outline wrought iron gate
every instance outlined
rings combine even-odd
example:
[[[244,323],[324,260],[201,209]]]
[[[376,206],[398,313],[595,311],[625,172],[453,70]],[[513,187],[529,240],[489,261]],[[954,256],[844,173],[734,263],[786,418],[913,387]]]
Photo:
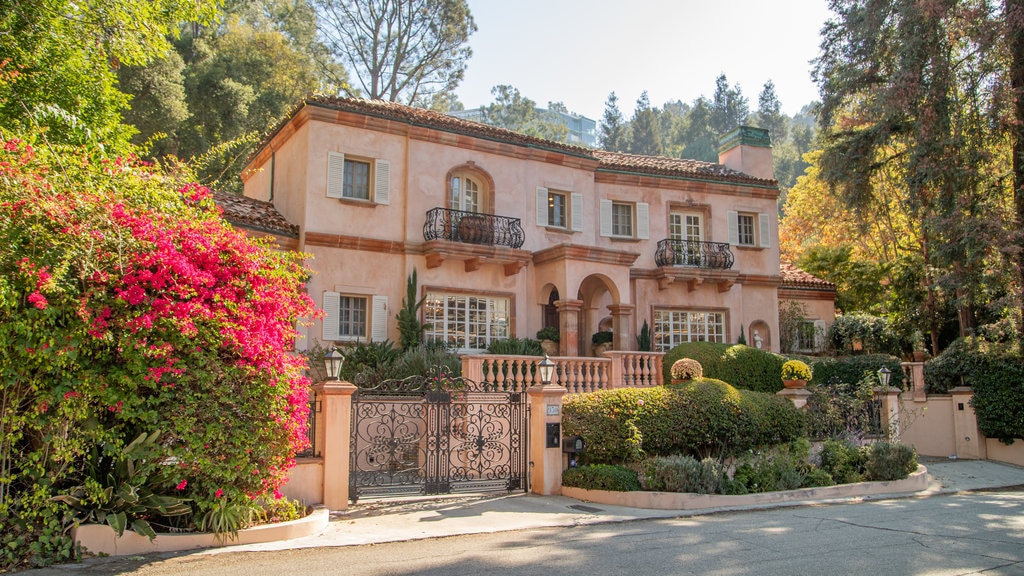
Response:
[[[362,497],[372,497],[527,489],[527,405],[525,392],[491,389],[467,379],[448,376],[443,370],[430,375],[383,381],[370,385],[361,382],[353,400],[350,469],[350,497],[353,502]]]

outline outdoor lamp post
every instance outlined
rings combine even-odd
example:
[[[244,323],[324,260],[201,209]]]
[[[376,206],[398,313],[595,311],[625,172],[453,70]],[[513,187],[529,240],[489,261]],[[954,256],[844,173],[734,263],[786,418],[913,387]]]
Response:
[[[324,360],[328,378],[328,380],[339,380],[342,366],[345,359],[344,355],[340,353],[337,349],[332,349],[331,352],[324,356]]]
[[[888,388],[891,376],[891,371],[886,367],[884,366],[878,370],[877,374],[880,385],[884,388]]]
[[[538,365],[538,368],[543,386],[549,385],[551,382],[552,375],[555,365],[546,354],[544,358]]]

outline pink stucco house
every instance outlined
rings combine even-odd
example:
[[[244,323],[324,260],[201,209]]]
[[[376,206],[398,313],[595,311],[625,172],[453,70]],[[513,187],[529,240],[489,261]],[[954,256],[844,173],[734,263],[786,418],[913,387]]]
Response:
[[[426,110],[380,101],[311,96],[302,102],[260,145],[243,174],[245,198],[219,198],[230,218],[252,230],[275,234],[282,247],[313,254],[309,293],[327,313],[308,335],[327,344],[399,338],[395,315],[402,303],[408,275],[417,270],[426,337],[441,339],[463,352],[480,351],[496,338],[531,337],[543,326],[559,327],[561,356],[589,356],[593,332],[612,331],[614,350],[636,350],[636,336],[646,320],[656,352],[690,340],[735,342],[744,330],[747,343],[778,351],[778,307],[782,280],[777,242],[777,184],[773,178],[771,150],[766,130],[742,127],[724,140],[719,164],[592,150],[536,138]],[[789,290],[791,298],[807,292]]]

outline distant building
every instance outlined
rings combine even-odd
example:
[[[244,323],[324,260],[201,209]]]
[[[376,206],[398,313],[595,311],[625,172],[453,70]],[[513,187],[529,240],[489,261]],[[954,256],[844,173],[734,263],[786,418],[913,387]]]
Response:
[[[596,121],[574,113],[566,113],[540,108],[535,108],[538,115],[542,115],[567,127],[568,131],[566,143],[591,147],[596,147]],[[475,108],[466,110],[452,111],[447,114],[458,118],[487,124],[483,108]]]

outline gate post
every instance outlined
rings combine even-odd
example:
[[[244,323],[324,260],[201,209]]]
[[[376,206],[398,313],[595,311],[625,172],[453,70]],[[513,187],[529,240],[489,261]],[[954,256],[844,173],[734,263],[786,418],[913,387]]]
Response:
[[[322,447],[323,465],[323,504],[330,510],[347,511],[349,499],[349,490],[351,435],[352,395],[357,391],[357,387],[347,382],[329,381],[314,385],[317,394],[323,396],[322,416],[324,423],[324,434]]]
[[[526,391],[530,402],[529,423],[529,467],[531,492],[542,495],[556,495],[561,493],[562,462],[561,437],[562,399],[568,390],[562,386],[549,384],[531,387]],[[558,427],[557,436],[557,443],[552,447],[548,441],[548,424],[553,424]]]

